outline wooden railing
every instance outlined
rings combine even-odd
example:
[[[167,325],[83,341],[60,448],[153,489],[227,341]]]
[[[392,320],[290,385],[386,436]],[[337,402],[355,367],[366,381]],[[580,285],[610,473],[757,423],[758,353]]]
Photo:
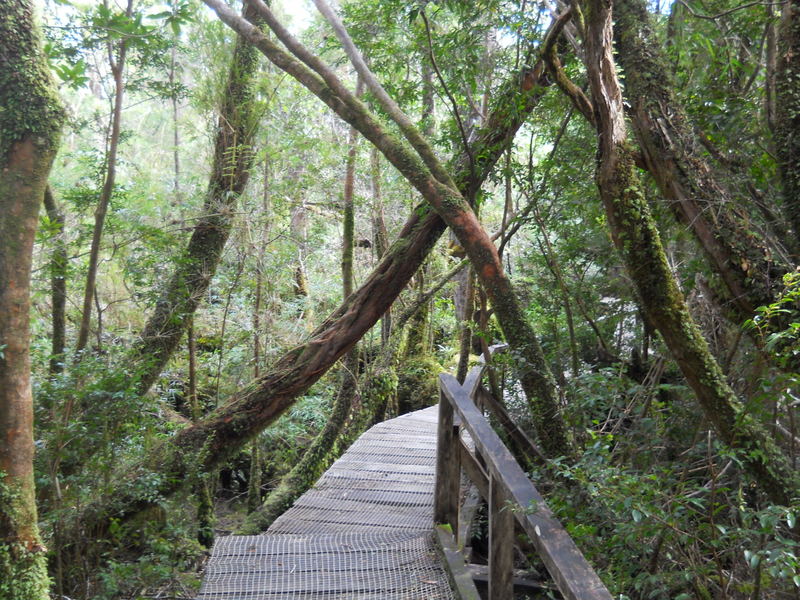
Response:
[[[489,548],[488,583],[490,600],[508,600],[513,598],[515,520],[527,535],[563,597],[568,600],[611,600],[611,595],[563,527],[555,518],[542,497],[476,405],[476,400],[490,401],[491,394],[481,386],[484,365],[471,369],[462,386],[451,374],[440,374],[441,398],[439,408],[437,459],[437,474],[434,505],[434,520],[448,527],[454,540],[458,539],[460,486],[462,470],[489,505]],[[534,444],[519,431],[514,443],[528,446],[529,451],[538,453]],[[474,445],[474,451],[463,442],[461,430],[468,431]],[[509,432],[509,439],[514,442],[513,427]],[[497,414],[499,422],[504,418]]]

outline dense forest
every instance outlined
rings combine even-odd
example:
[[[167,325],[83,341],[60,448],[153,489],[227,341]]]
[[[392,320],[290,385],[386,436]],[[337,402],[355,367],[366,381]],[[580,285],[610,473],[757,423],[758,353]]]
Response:
[[[439,373],[465,374],[494,344],[507,344],[490,379],[519,427],[538,443],[541,457],[519,457],[615,599],[800,599],[800,267],[800,0],[349,0],[341,2],[178,0],[2,0],[0,21],[0,600],[193,598],[215,534],[263,532],[371,423],[437,403]]]

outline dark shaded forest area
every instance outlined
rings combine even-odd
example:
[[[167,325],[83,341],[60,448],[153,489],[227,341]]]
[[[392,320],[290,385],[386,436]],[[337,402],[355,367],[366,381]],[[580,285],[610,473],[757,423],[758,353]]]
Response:
[[[203,0],[4,0],[0,16],[0,600],[193,598],[216,534],[263,532],[370,424],[437,403],[439,373],[464,374],[497,343],[508,349],[493,359],[490,382],[520,429],[537,442],[542,460],[521,459],[551,507],[616,599],[800,599],[800,473],[800,0],[489,0],[290,2]]]

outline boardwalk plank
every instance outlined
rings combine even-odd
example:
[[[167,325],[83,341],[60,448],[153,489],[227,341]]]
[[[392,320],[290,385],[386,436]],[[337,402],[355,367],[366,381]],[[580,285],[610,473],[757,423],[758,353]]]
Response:
[[[436,411],[434,407],[376,425],[357,440],[353,445],[290,510],[285,513],[262,536],[231,536],[219,539],[212,553],[198,600],[294,600],[318,598],[328,600],[451,600],[453,596],[432,542],[432,511],[436,453]]]

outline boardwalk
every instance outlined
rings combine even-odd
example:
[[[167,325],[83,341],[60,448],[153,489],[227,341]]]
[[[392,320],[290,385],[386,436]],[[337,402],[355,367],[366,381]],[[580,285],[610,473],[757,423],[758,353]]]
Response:
[[[290,510],[276,520],[265,534],[258,536],[229,536],[218,539],[208,566],[198,600],[278,600],[322,598],[329,599],[420,600],[449,599],[453,597],[432,542],[432,511],[435,474],[437,407],[432,407],[378,424],[361,436],[353,445]]]

